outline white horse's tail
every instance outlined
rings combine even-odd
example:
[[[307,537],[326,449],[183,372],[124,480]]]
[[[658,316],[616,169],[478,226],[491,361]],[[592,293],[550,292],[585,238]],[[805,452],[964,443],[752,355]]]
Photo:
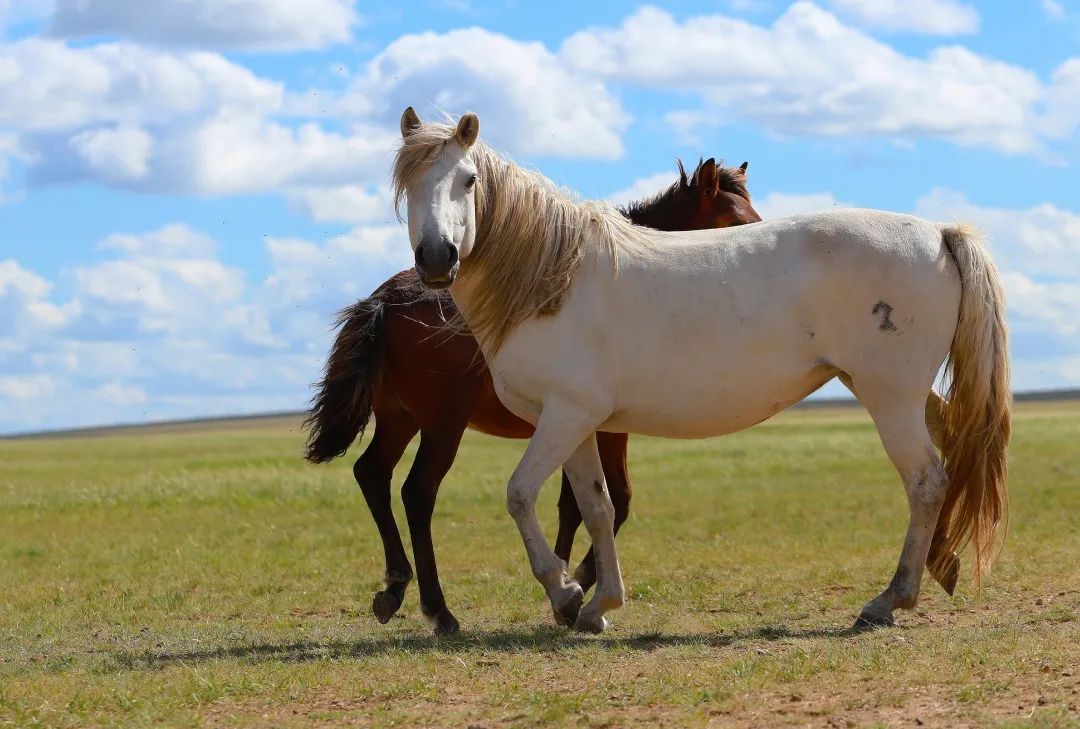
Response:
[[[1007,519],[1007,448],[1011,431],[1011,399],[1007,329],[1004,306],[1004,291],[996,269],[981,238],[975,231],[961,226],[942,226],[943,242],[953,258],[960,273],[962,292],[959,316],[948,359],[949,385],[944,416],[943,457],[950,484],[933,539],[928,562],[929,571],[950,591],[955,582],[958,565],[956,554],[971,541],[975,555],[974,573],[977,585],[994,562]]]

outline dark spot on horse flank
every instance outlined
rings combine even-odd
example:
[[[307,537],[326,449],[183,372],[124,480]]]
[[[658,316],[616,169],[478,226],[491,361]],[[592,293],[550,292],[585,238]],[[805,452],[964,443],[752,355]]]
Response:
[[[896,333],[899,331],[895,324],[891,321],[890,316],[893,311],[893,307],[880,299],[874,306],[870,312],[875,316],[880,316],[879,331],[886,333]]]
[[[594,481],[594,489],[599,493],[604,493],[604,483],[601,481]]]

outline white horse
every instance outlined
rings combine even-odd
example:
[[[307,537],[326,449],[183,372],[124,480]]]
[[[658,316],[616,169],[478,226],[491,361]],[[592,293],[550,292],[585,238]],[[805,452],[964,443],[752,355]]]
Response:
[[[428,286],[447,287],[481,345],[501,400],[515,414],[535,424],[537,430],[508,484],[507,505],[521,533],[535,577],[544,585],[557,619],[593,633],[605,629],[604,613],[623,604],[624,592],[612,529],[614,517],[594,439],[597,429],[690,439],[735,432],[767,419],[839,375],[867,408],[908,495],[910,519],[898,566],[887,588],[864,606],[857,625],[893,624],[893,610],[916,605],[924,564],[950,590],[958,563],[954,553],[970,541],[974,544],[976,580],[990,566],[1006,508],[1006,449],[1010,432],[1009,367],[1002,287],[984,244],[968,230],[886,212],[853,209],[719,230],[667,233],[633,226],[603,203],[577,203],[542,177],[503,160],[478,141],[479,118],[468,113],[455,125],[422,123],[410,107],[401,118],[403,140],[393,168],[398,203],[406,199],[408,229],[418,272]],[[594,545],[598,578],[595,596],[581,609],[583,593],[546,541],[533,508],[542,483],[564,465]],[[941,401],[943,467],[924,421],[924,402],[946,357],[951,373],[948,402]]]

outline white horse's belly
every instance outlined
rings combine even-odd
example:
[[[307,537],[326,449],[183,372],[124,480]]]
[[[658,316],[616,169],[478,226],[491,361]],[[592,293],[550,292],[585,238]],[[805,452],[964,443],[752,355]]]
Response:
[[[786,377],[764,380],[758,376],[749,376],[741,380],[733,379],[711,386],[705,384],[690,394],[682,388],[658,386],[626,396],[615,413],[600,429],[615,432],[628,432],[672,438],[698,438],[722,435],[745,429],[761,422],[801,400],[835,376],[837,370],[825,365],[803,369]],[[716,382],[714,378],[697,378],[701,383]],[[684,376],[689,377],[688,373],[673,373],[674,377]]]

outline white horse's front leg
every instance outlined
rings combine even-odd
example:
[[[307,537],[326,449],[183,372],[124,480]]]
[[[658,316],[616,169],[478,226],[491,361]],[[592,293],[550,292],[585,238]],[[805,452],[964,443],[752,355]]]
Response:
[[[533,436],[521,460],[510,478],[507,489],[507,509],[516,522],[528,555],[533,575],[544,586],[552,606],[556,621],[564,625],[574,625],[583,600],[583,591],[576,581],[566,578],[566,562],[557,557],[546,540],[536,515],[535,504],[539,490],[548,476],[565,463],[602,420],[594,419],[579,407],[552,402],[545,404]]]
[[[597,584],[594,596],[580,613],[574,627],[581,631],[599,633],[606,627],[605,613],[622,605],[624,601],[624,591],[614,538],[614,509],[606,484],[594,433],[584,441],[565,464],[564,468],[570,480],[584,522],[592,539],[597,576]]]

